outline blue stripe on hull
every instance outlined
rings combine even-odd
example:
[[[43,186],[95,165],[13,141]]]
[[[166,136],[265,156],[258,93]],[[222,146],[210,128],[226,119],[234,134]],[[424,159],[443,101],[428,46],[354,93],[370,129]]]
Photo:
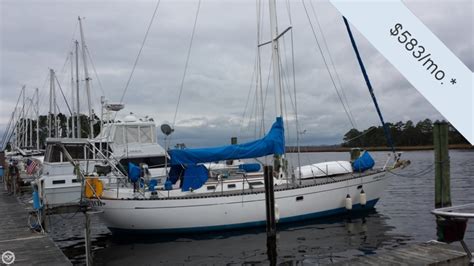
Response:
[[[251,222],[236,224],[214,226],[198,227],[183,228],[171,229],[155,229],[151,230],[147,229],[139,229],[135,230],[127,229],[113,228],[109,228],[113,233],[124,234],[178,234],[187,233],[210,232],[231,230],[254,227],[260,227],[266,225],[266,221],[258,221],[256,222]],[[347,210],[343,207],[344,208],[339,208],[325,211],[308,214],[289,217],[285,218],[281,218],[278,222],[279,224],[302,221],[312,219],[326,217],[341,214],[347,213]],[[362,211],[366,211],[374,208],[379,199],[375,199],[367,202],[366,206],[362,206],[358,204],[353,205],[352,212]]]

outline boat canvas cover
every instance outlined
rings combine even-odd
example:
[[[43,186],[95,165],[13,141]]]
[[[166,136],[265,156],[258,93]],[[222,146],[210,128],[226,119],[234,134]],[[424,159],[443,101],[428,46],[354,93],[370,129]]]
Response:
[[[356,172],[363,172],[367,170],[372,169],[375,164],[375,161],[367,151],[364,151],[360,156],[360,157],[355,160],[354,161],[352,167],[353,165],[353,170]]]
[[[281,117],[277,117],[268,134],[261,139],[246,143],[240,144],[209,148],[183,149],[176,149],[170,150],[171,161],[171,165],[183,165],[194,164],[227,160],[237,159],[256,158],[272,154],[281,155],[285,152],[285,142],[283,121]]]
[[[192,189],[196,189],[200,188],[203,184],[207,182],[208,176],[208,172],[207,168],[203,165],[188,165],[184,173],[182,188],[182,191],[188,191]]]
[[[266,136],[259,140],[241,144],[231,145],[212,148],[182,149],[174,149],[169,152],[171,159],[171,168],[169,176],[169,180],[174,184],[182,177],[182,191],[187,191],[200,188],[208,180],[208,171],[206,166],[197,164],[227,160],[238,159],[255,158],[272,154],[282,155],[285,150],[284,131],[283,120],[278,116],[272,127]]]

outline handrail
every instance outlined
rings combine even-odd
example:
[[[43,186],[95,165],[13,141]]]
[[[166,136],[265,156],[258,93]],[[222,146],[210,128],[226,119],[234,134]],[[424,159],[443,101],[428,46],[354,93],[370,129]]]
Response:
[[[455,206],[440,208],[432,210],[431,213],[435,215],[443,217],[468,218],[474,218],[474,212],[469,213],[457,212],[453,212],[454,210],[458,210],[462,209],[466,207],[473,207],[474,210],[474,203],[470,203],[468,204],[464,204]]]

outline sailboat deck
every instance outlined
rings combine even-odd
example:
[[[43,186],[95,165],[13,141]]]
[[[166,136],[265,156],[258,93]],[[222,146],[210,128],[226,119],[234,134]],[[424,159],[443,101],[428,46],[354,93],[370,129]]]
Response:
[[[225,184],[235,184],[245,182],[253,183],[254,182],[260,184],[249,188],[244,189],[226,190],[221,191],[219,190],[214,190],[209,192],[193,193],[188,193],[184,195],[176,196],[165,196],[164,193],[167,190],[158,190],[158,197],[151,197],[141,198],[141,200],[167,200],[186,199],[199,198],[222,197],[245,195],[263,193],[265,192],[263,181],[263,175],[259,175],[253,175],[252,179],[244,179],[236,177],[231,177],[225,180],[224,179]],[[384,172],[387,170],[379,169],[374,169],[372,170],[368,170],[363,173],[353,174],[355,173],[339,175],[306,179],[302,179],[300,184],[299,180],[296,179],[294,183],[287,183],[276,185],[274,187],[274,191],[282,191],[308,187],[317,186],[363,178],[364,177]],[[219,183],[216,179],[213,183],[211,180],[202,187],[210,186],[214,186]],[[128,198],[132,200],[137,198]]]

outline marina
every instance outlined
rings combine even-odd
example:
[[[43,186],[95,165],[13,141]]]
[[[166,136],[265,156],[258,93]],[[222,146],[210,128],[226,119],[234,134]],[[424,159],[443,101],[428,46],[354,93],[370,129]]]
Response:
[[[424,175],[416,176],[417,172],[433,166],[433,152],[429,151],[405,152],[406,158],[418,162],[418,168],[409,168],[404,176],[391,178],[386,192],[375,210],[355,215],[350,219],[345,215],[287,225],[278,225],[277,261],[282,262],[320,264],[356,262],[383,262],[383,256],[378,260],[377,254],[396,253],[401,256],[397,250],[401,249],[406,251],[407,247],[416,246],[436,238],[436,225],[434,217],[428,212],[434,207],[434,169]],[[215,234],[191,234],[172,236],[129,236],[119,237],[112,235],[97,216],[92,216],[92,248],[94,256],[94,263],[98,265],[125,265],[130,263],[145,264],[151,260],[164,264],[180,264],[187,263],[204,264],[268,262],[265,228],[240,230]],[[3,236],[27,241],[32,237],[45,240],[51,238],[73,264],[81,264],[85,262],[84,244],[84,217],[81,213],[73,214],[52,215],[49,221],[50,227],[48,235],[31,234],[25,221],[27,217],[26,206],[20,206],[17,198],[2,193],[2,200],[7,200],[16,211],[2,219],[2,223],[9,224],[12,216],[16,216],[16,227],[20,228],[21,234],[3,231]],[[450,151],[452,163],[452,202],[458,204],[465,204],[473,201],[472,195],[462,195],[463,188],[471,185],[470,175],[466,174],[473,169],[474,153],[470,151]],[[347,158],[347,153],[334,152],[332,153],[315,153],[310,156],[318,160],[337,160]],[[468,245],[474,245],[474,225],[469,221],[465,239]],[[453,258],[460,255],[462,248],[455,243],[448,246],[446,253]],[[386,155],[382,152],[377,152],[373,154],[376,159]],[[414,254],[425,254],[419,250],[413,249]],[[55,260],[60,255],[56,251]],[[33,249],[38,244],[31,244]],[[448,251],[454,249],[457,253]]]
[[[326,219],[321,219],[284,226],[278,226],[277,258],[279,262],[289,261],[295,263],[301,262],[326,264],[356,259],[361,256],[369,258],[380,253],[426,242],[436,238],[436,225],[434,217],[428,212],[434,207],[434,169],[429,173],[414,178],[410,176],[433,165],[433,153],[429,151],[405,152],[406,158],[418,162],[419,168],[408,169],[406,175],[390,179],[386,192],[375,210],[355,216],[350,220],[344,215]],[[249,229],[217,234],[192,234],[172,236],[132,236],[114,237],[97,216],[92,216],[92,244],[94,252],[94,261],[99,265],[125,265],[130,263],[145,264],[151,260],[164,264],[182,264],[186,263],[205,264],[219,264],[229,262],[241,264],[252,262],[268,263],[265,228]],[[84,263],[84,218],[82,214],[78,214],[72,218],[68,215],[52,215],[51,220],[52,227],[49,235],[74,264]],[[462,195],[463,188],[471,185],[470,177],[464,173],[473,169],[474,153],[467,151],[450,151],[453,166],[452,201],[457,204],[471,203],[474,199],[472,194]],[[317,153],[310,155],[319,160],[331,160],[344,159],[348,154],[335,152],[333,153]],[[467,245],[474,245],[474,224],[470,220],[466,233]],[[454,249],[462,250],[459,244],[453,243]],[[375,158],[386,155],[382,152],[374,154]]]

